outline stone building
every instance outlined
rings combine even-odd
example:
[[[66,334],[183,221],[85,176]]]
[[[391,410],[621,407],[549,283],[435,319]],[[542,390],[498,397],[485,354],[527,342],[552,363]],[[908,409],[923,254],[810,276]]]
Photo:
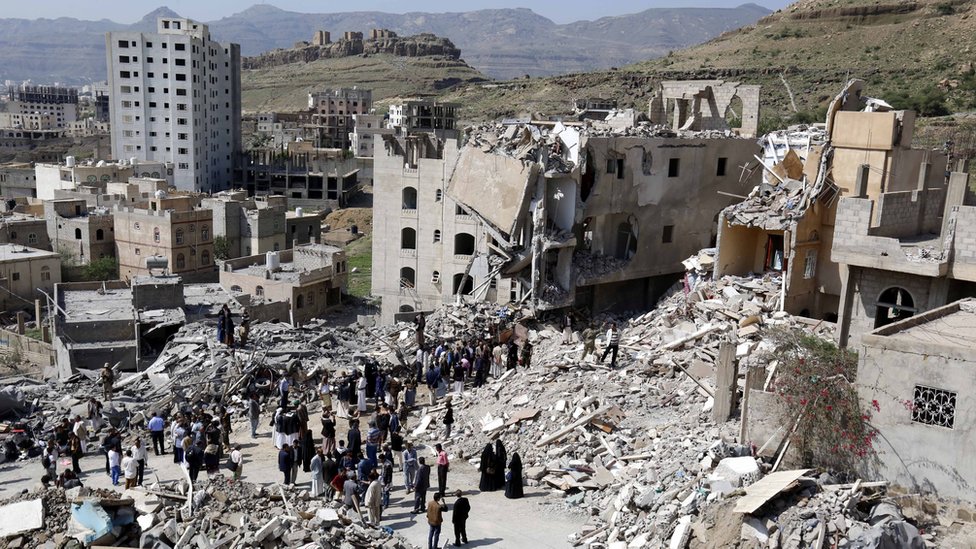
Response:
[[[111,210],[105,207],[90,208],[85,199],[61,199],[44,202],[45,219],[47,224],[47,232],[51,240],[52,249],[75,265],[86,265],[96,259],[115,257],[114,218]]]
[[[214,235],[225,239],[227,258],[257,255],[270,251],[278,251],[286,248],[286,221],[287,199],[279,195],[248,198],[246,191],[226,191],[202,200],[201,207],[213,211]]]
[[[118,206],[113,210],[115,222],[115,237],[120,277],[124,280],[131,280],[134,276],[151,274],[146,262],[150,258],[166,258],[168,272],[180,276],[187,282],[213,281],[216,277],[214,262],[213,235],[213,212],[208,209],[198,208],[200,198],[189,196],[176,196],[165,198],[155,198],[142,207]]]
[[[117,162],[77,162],[74,157],[68,156],[63,163],[37,163],[35,167],[37,198],[44,200],[56,199],[56,190],[72,190],[81,185],[106,184],[112,182],[125,182],[134,177],[150,178],[164,181],[167,188],[173,186],[173,164],[162,162],[121,160]]]
[[[737,82],[728,82],[720,80],[691,80],[689,81],[662,81],[649,105],[649,118],[652,123],[670,125],[675,131],[679,129],[697,131],[729,129],[729,121],[736,121],[739,125],[733,128],[742,137],[756,137],[760,116],[760,85],[744,85]]]
[[[38,216],[13,212],[5,212],[0,217],[0,244],[9,244],[23,246],[48,251],[53,250],[45,219]]]
[[[323,315],[330,309],[340,304],[347,281],[347,265],[344,252],[340,248],[319,244],[306,244],[281,252],[273,252],[225,261],[220,272],[220,285],[240,300],[256,305],[261,305],[271,302],[289,303],[291,322],[296,326]],[[249,297],[241,300],[241,295]]]
[[[872,409],[871,427],[878,430],[877,449],[873,467],[863,474],[885,479],[909,493],[936,494],[941,498],[962,500],[970,505],[976,503],[976,463],[972,452],[976,439],[972,420],[976,415],[976,402],[968,393],[976,366],[972,343],[976,338],[976,300],[965,299],[886,325],[862,336],[858,357],[857,388],[863,409]]]
[[[35,299],[45,299],[44,292],[51,296],[55,284],[61,281],[61,265],[60,256],[53,252],[8,243],[0,245],[0,284],[4,291],[0,292],[0,307],[7,311],[23,309],[34,310]]]
[[[0,166],[0,197],[7,199],[22,197],[37,198],[36,174],[33,166],[28,163],[7,163]]]
[[[284,235],[285,239],[285,249],[291,249],[301,245],[310,243],[319,244],[322,242],[322,230],[321,225],[323,216],[320,212],[314,211],[306,211],[300,207],[286,213],[285,225],[286,227]]]
[[[380,115],[373,114],[353,115],[354,127],[350,135],[351,149],[356,157],[373,158],[375,145],[378,143],[381,144],[382,135],[390,135],[394,133],[394,129],[385,126],[385,117]]]
[[[320,149],[307,142],[291,143],[285,152],[266,148],[249,151],[243,158],[240,169],[235,177],[236,186],[246,190],[250,196],[281,195],[286,197],[290,208],[302,206],[312,209],[338,208],[345,207],[350,194],[355,190],[361,180],[360,174],[366,169],[365,160],[349,157],[341,151],[334,149]]]
[[[231,186],[234,164],[241,150],[241,113],[240,46],[232,43],[218,43],[212,39],[207,25],[189,19],[159,17],[155,33],[124,31],[105,33],[105,45],[111,106],[112,157],[116,159],[136,159],[172,163],[174,185],[178,190],[215,192]]]

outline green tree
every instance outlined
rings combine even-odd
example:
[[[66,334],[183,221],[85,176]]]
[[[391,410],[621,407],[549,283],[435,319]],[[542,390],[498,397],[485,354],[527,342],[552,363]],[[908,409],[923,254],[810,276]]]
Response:
[[[91,281],[114,280],[118,279],[118,265],[116,259],[112,257],[106,257],[93,260],[83,268],[83,275],[87,280]]]
[[[223,260],[229,259],[230,251],[230,244],[226,237],[222,236],[214,236],[214,255],[216,259]]]

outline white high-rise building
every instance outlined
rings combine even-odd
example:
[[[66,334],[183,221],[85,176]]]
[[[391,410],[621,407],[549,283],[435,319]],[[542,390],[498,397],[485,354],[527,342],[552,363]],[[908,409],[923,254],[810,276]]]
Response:
[[[174,163],[174,185],[180,190],[217,191],[230,187],[235,160],[241,147],[241,113],[240,48],[238,44],[221,44],[212,40],[207,25],[183,18],[158,18],[156,33],[114,32],[106,34],[108,77],[111,101],[112,154],[117,160],[134,158]]]

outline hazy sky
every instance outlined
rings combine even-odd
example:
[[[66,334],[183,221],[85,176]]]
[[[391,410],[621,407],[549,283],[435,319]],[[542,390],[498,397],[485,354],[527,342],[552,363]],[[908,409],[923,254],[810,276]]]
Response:
[[[748,0],[613,0],[607,3],[581,0],[466,0],[462,1],[428,0],[393,1],[389,0],[357,0],[353,2],[336,2],[308,0],[275,0],[268,2],[259,2],[255,0],[97,0],[93,2],[80,2],[76,0],[39,0],[32,2],[22,2],[11,0],[0,0],[0,17],[29,18],[44,18],[71,17],[88,20],[107,19],[122,23],[130,23],[138,20],[147,13],[160,6],[165,5],[184,16],[208,22],[238,12],[256,3],[269,3],[283,9],[308,13],[324,13],[344,11],[381,11],[399,13],[406,11],[426,11],[430,12],[461,11],[490,8],[527,7],[559,23],[637,12],[653,7],[736,7]],[[790,0],[751,0],[755,3],[776,10],[789,4]]]

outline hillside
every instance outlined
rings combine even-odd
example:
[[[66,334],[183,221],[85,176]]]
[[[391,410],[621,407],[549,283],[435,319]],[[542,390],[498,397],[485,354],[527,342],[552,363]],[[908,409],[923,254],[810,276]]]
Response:
[[[438,94],[450,86],[486,81],[486,77],[460,60],[444,56],[405,57],[385,53],[365,56],[359,55],[336,58],[322,58],[306,63],[300,62],[242,71],[242,106],[245,113],[270,110],[292,111],[307,107],[307,93],[329,87],[358,87],[372,89],[374,101],[395,97]]]
[[[616,97],[621,105],[646,109],[654,82],[663,79],[717,78],[763,84],[763,116],[768,124],[782,124],[782,119],[811,120],[820,118],[819,112],[851,76],[866,79],[868,94],[884,98],[901,108],[913,108],[928,116],[976,109],[976,83],[971,52],[976,51],[976,0],[921,0],[884,3],[877,0],[804,0],[746,27],[725,34],[706,43],[672,53],[668,56],[611,70],[464,87],[448,93],[445,98],[466,103],[465,117],[470,120],[516,115],[536,111],[546,113],[565,112],[572,98],[589,96]],[[799,116],[795,115],[784,80],[792,90]]]
[[[244,56],[253,56],[278,48],[290,48],[298,41],[309,40],[315,30],[328,30],[336,38],[346,31],[368,32],[370,28],[388,28],[402,35],[430,33],[450,39],[462,52],[470,65],[495,78],[560,74],[620,66],[666,54],[670,50],[696,44],[755,21],[770,11],[752,4],[726,9],[701,8],[651,9],[638,13],[559,25],[527,9],[505,9],[444,13],[407,13],[357,12],[318,14],[291,12],[260,3],[228,17],[207,23],[215,39],[240,43]],[[105,79],[104,32],[120,30],[154,31],[157,15],[176,16],[174,11],[162,6],[129,26],[107,20],[85,21],[69,18],[27,20],[0,17],[0,80],[32,79],[40,83],[58,82],[80,84]]]

